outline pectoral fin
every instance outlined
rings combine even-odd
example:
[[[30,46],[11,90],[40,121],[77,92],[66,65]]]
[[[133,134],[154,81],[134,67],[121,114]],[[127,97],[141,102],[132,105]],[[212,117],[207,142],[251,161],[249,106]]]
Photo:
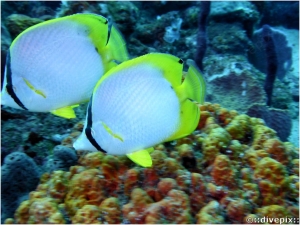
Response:
[[[61,108],[51,111],[51,113],[57,116],[58,116],[69,119],[74,118],[76,118],[76,116],[72,106],[69,106]]]
[[[153,148],[148,148],[150,149],[145,149],[135,152],[127,154],[127,157],[131,159],[134,162],[139,165],[143,167],[151,167],[152,165],[152,160],[149,152],[151,152]]]

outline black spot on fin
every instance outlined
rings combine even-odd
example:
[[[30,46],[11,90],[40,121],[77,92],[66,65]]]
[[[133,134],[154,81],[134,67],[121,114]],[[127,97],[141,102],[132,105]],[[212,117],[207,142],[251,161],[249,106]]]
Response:
[[[183,60],[181,59],[180,58],[178,62],[181,64],[183,64]]]

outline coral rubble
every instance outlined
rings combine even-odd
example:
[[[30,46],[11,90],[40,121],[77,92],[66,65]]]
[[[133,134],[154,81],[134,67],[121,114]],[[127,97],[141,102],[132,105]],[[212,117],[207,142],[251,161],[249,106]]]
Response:
[[[126,157],[106,155],[100,152],[95,152],[86,154],[77,152],[79,156],[77,165],[70,167],[69,171],[58,170],[43,175],[36,190],[30,193],[29,199],[21,203],[15,213],[14,218],[7,218],[5,223],[131,223],[139,224],[148,223],[243,223],[249,218],[259,218],[263,216],[276,217],[280,215],[290,217],[298,215],[299,177],[299,156],[298,149],[288,142],[281,142],[276,135],[275,131],[265,126],[262,120],[222,108],[216,104],[206,103],[200,106],[202,116],[197,129],[194,133],[182,139],[168,143],[157,145],[151,155],[153,159],[153,168],[142,168],[131,163]],[[79,123],[74,129],[66,145],[70,145],[76,137],[76,130],[83,128]]]

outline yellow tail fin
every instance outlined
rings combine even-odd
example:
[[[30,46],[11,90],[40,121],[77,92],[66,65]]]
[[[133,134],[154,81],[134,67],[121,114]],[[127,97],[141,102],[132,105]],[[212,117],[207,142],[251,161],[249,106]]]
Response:
[[[123,62],[129,59],[128,50],[127,52],[126,43],[122,35],[114,25],[112,25],[108,42],[106,46],[105,52],[106,54],[106,59],[108,64],[106,69],[108,70],[115,66],[119,63]]]
[[[189,61],[189,68],[187,73],[188,73],[182,85],[184,86],[183,88],[185,89],[187,96],[190,100],[196,101],[198,103],[203,104],[204,102],[206,90],[206,84],[205,80],[202,75],[200,71],[197,67],[194,61]]]
[[[174,140],[188,135],[193,132],[196,128],[198,124],[200,117],[200,110],[196,103],[202,104],[204,102],[206,87],[205,81],[200,72],[197,68],[193,62],[188,64],[190,65],[184,81],[180,86],[175,88],[176,93],[180,100],[181,107],[180,108],[180,123],[179,128],[167,141]]]

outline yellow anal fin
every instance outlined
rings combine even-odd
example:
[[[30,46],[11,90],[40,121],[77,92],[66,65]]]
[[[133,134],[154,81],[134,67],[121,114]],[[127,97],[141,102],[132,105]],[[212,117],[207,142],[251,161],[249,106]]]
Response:
[[[196,128],[199,122],[200,116],[200,110],[197,104],[198,103],[202,104],[204,101],[206,89],[206,84],[204,79],[194,63],[192,61],[188,70],[187,75],[181,86],[175,87],[175,91],[180,100],[180,122],[179,129],[170,137],[166,141],[174,140],[188,135],[192,133]]]
[[[102,125],[109,134],[115,138],[119,139],[120,141],[124,142],[123,138],[119,135],[114,133],[104,122],[101,122]]]
[[[23,77],[23,79],[27,86],[37,94],[42,96],[42,97],[46,98],[46,96],[42,91],[35,88],[28,80]]]
[[[131,153],[127,154],[127,157],[137,164],[143,167],[151,167],[152,165],[152,160],[149,151],[149,149],[144,149]]]
[[[74,111],[72,106],[69,106],[61,108],[51,111],[51,113],[57,116],[58,116],[69,119],[74,118],[76,118],[76,115]]]
[[[104,59],[106,60],[105,65],[105,71],[107,71],[120,63],[125,61],[129,59],[129,57],[128,52],[126,47],[126,43],[120,32],[114,25],[112,25],[108,42],[104,50],[104,55],[105,55]],[[118,63],[115,62],[117,61]]]

